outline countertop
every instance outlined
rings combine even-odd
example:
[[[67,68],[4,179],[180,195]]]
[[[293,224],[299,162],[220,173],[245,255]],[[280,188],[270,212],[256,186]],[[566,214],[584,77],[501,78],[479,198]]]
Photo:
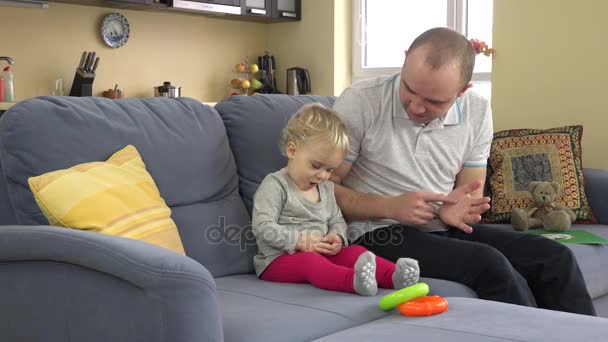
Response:
[[[0,110],[4,110],[3,111],[7,110],[17,102],[0,102]]]

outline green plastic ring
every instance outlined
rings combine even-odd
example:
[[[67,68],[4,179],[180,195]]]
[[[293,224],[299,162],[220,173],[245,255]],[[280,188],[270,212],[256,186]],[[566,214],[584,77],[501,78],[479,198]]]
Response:
[[[389,310],[394,308],[401,304],[411,300],[419,297],[426,296],[429,292],[429,287],[426,283],[422,282],[401,289],[389,294],[382,297],[379,301],[379,305],[380,309],[385,310]]]

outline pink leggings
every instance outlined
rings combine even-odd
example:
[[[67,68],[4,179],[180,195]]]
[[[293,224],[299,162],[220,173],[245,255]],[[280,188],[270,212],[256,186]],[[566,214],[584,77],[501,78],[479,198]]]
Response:
[[[314,252],[301,252],[282,255],[273,260],[261,275],[260,278],[266,281],[289,283],[310,283],[319,288],[327,290],[356,293],[353,286],[354,272],[354,266],[359,256],[368,250],[358,244],[343,248],[338,254],[331,256],[324,256]],[[395,264],[380,257],[376,257],[376,279],[380,288],[393,289],[392,276],[395,270]]]

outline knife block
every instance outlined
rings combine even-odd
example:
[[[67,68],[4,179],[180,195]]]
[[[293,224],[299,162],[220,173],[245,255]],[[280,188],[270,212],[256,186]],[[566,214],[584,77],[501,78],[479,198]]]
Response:
[[[76,96],[81,97],[88,96],[92,96],[92,86],[94,81],[95,75],[94,73],[85,73],[80,70],[77,70],[73,81],[69,96]]]

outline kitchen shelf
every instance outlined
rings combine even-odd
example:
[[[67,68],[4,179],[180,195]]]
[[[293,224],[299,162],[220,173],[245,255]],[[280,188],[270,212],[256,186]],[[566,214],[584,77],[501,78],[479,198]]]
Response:
[[[176,13],[200,16],[207,16],[219,19],[224,19],[242,21],[249,21],[266,23],[292,22],[301,20],[301,0],[293,0],[293,8],[295,12],[281,10],[279,0],[266,0],[265,15],[260,15],[250,7],[248,7],[246,0],[241,0],[241,14],[224,14],[193,10],[187,10],[173,7],[169,5],[170,0],[46,0],[50,3],[64,3],[78,5],[93,6],[111,8],[128,9],[142,11],[149,11],[167,13]]]

